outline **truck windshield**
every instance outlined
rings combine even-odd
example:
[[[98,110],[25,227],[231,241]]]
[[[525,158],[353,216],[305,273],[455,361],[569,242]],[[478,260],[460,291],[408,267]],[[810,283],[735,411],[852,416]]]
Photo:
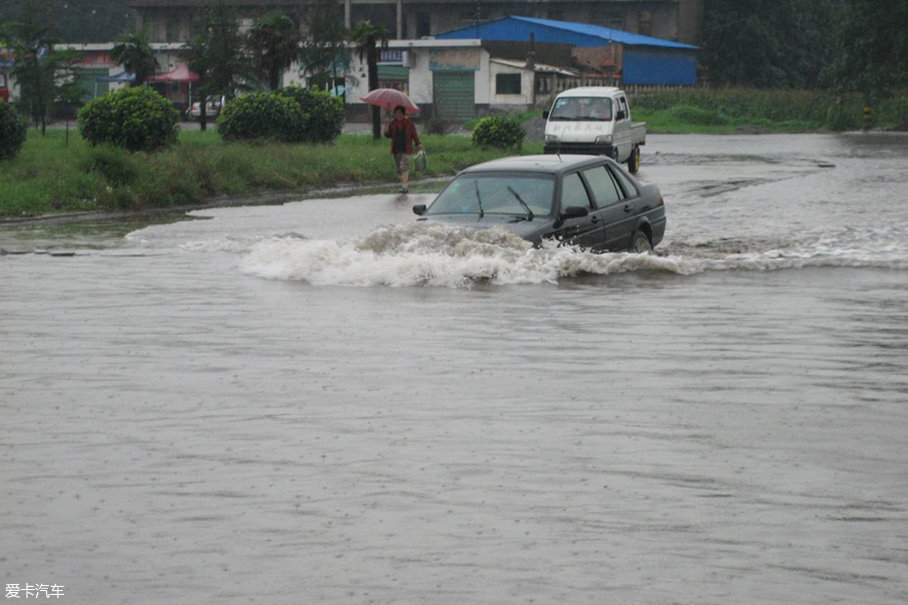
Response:
[[[504,174],[488,175],[466,174],[458,177],[445,189],[428,208],[426,215],[455,214],[510,214],[525,217],[530,216],[550,216],[554,197],[555,181],[553,176],[530,174]]]
[[[562,97],[555,100],[549,119],[553,121],[612,121],[612,99],[605,97]]]

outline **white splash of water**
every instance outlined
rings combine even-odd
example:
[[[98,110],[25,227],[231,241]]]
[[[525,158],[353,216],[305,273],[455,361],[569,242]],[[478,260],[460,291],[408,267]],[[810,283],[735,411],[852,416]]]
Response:
[[[459,228],[433,223],[419,223],[405,226],[381,226],[362,238],[344,240],[279,237],[262,240],[252,245],[239,266],[244,273],[271,279],[304,281],[316,285],[411,287],[426,286],[461,288],[479,282],[498,284],[529,284],[550,283],[580,275],[607,275],[631,271],[647,271],[690,275],[707,271],[752,270],[762,271],[825,266],[908,268],[908,251],[904,245],[885,243],[858,245],[856,240],[876,241],[865,234],[861,237],[830,236],[790,247],[776,247],[736,252],[678,246],[685,252],[675,253],[669,244],[667,254],[595,253],[550,242],[538,249],[503,227],[483,230]]]

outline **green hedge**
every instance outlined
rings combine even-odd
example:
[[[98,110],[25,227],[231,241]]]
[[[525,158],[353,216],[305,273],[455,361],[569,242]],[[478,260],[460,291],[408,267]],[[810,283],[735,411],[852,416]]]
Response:
[[[11,159],[15,157],[23,145],[26,139],[27,129],[27,123],[25,119],[16,112],[12,105],[3,100],[0,100],[0,160]]]
[[[480,119],[473,131],[472,140],[475,145],[481,147],[514,150],[520,149],[525,136],[525,131],[518,121],[512,118],[503,116],[491,116]]]
[[[226,104],[217,121],[219,133],[225,141],[255,140],[292,141],[299,121],[297,106],[293,100],[271,93],[255,92],[240,96]]]
[[[333,141],[342,131],[344,116],[342,101],[326,92],[315,90],[309,90],[296,86],[284,88],[274,93],[259,92],[243,95],[228,103],[218,120],[218,129],[225,141],[256,140],[270,140],[284,142],[309,142],[324,143]]]
[[[295,131],[292,135],[295,140],[308,142],[323,143],[331,142],[341,133],[344,122],[344,113],[343,102],[340,97],[333,96],[327,92],[315,89],[307,89],[297,86],[290,86],[277,91],[278,96],[294,101],[298,107],[297,121],[295,125]]]
[[[93,146],[108,144],[124,148],[130,151],[153,151],[166,148],[176,143],[179,130],[179,113],[167,99],[152,89],[144,86],[115,90],[89,102],[79,111],[78,118],[79,128],[83,137]]]

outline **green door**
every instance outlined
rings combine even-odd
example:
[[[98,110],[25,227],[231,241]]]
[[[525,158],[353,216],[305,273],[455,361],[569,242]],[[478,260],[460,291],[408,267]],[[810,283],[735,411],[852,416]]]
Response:
[[[442,72],[434,71],[435,101],[436,113],[439,118],[451,120],[466,120],[475,117],[474,71],[464,72]]]

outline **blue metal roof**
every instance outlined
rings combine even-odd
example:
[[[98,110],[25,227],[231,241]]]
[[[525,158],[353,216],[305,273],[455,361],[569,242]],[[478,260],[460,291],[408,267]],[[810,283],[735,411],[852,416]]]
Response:
[[[456,39],[473,38],[504,41],[526,41],[532,32],[537,42],[567,43],[580,47],[604,46],[614,42],[630,46],[644,46],[671,49],[698,50],[697,46],[631,33],[616,29],[582,23],[514,16],[508,16],[464,28],[453,30],[436,35],[436,39]]]

